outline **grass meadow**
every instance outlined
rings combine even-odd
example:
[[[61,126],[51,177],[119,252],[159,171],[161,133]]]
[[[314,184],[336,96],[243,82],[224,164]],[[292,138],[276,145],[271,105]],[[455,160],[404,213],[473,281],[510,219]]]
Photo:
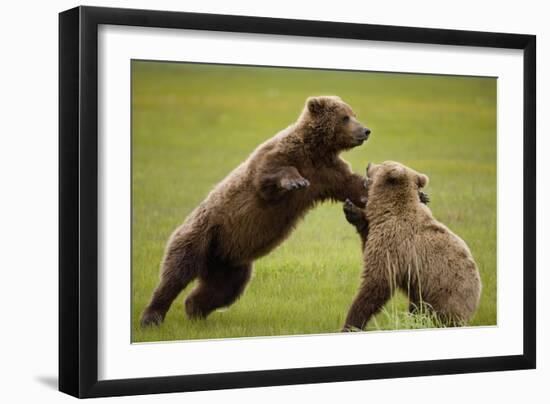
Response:
[[[194,284],[190,285],[173,304],[162,326],[143,330],[139,326],[139,317],[159,279],[159,267],[167,238],[217,182],[221,180],[261,143],[296,120],[308,95],[338,95],[351,105],[360,121],[372,129],[371,138],[362,146],[342,155],[362,175],[368,162],[399,161],[429,176],[430,206],[436,218],[447,225],[467,242],[479,266],[483,284],[480,306],[471,325],[495,325],[497,320],[496,217],[496,79],[463,77],[228,66],[132,61],[132,342],[325,333],[338,332],[359,286],[362,263],[359,238],[344,217],[341,204],[324,203],[309,213],[286,242],[256,263],[253,277],[241,299],[228,309],[215,312],[205,321],[189,321],[184,314],[183,300]],[[369,324],[368,329],[380,330],[430,327],[435,325],[432,319],[408,316],[406,296],[398,293]]]

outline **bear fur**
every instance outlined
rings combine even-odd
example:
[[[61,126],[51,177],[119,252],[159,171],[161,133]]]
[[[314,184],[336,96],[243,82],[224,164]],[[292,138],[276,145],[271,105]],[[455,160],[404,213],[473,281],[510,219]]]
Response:
[[[253,261],[271,251],[287,238],[299,220],[317,203],[328,200],[343,201],[348,198],[357,205],[364,206],[367,194],[365,178],[352,172],[348,163],[339,157],[340,152],[361,145],[371,132],[358,121],[350,106],[335,96],[308,97],[303,111],[296,122],[259,146],[249,157],[214,188],[206,198],[173,233],[168,241],[161,268],[160,282],[141,318],[141,326],[161,323],[174,299],[193,279],[198,278],[198,284],[185,301],[185,310],[190,318],[204,318],[214,310],[232,304],[242,294],[251,275]]]
[[[428,308],[446,325],[452,326],[465,325],[473,316],[480,300],[481,284],[478,269],[470,251],[465,242],[448,228],[436,220],[429,209],[418,196],[419,190],[427,185],[428,177],[396,162],[385,162],[378,165],[369,165],[367,170],[368,184],[368,202],[365,210],[356,207],[350,200],[345,202],[344,211],[349,222],[354,224],[362,239],[364,255],[364,269],[360,289],[347,315],[343,330],[364,329],[371,317],[378,312],[391,297],[397,287],[409,296],[409,309],[412,313],[422,307]]]

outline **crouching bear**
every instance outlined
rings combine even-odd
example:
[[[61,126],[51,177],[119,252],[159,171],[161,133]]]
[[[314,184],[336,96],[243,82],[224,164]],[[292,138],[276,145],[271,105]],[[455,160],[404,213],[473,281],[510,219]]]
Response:
[[[344,211],[349,222],[355,225],[362,239],[364,255],[364,270],[360,289],[347,315],[344,330],[363,329],[371,317],[378,312],[390,298],[396,287],[408,294],[410,312],[422,307],[432,310],[445,325],[454,326],[464,325],[473,317],[480,299],[481,285],[479,273],[471,253],[464,241],[433,217],[431,211],[418,196],[419,190],[427,185],[428,177],[396,162],[385,162],[378,165],[371,165],[367,168],[368,186],[368,202],[365,210],[359,208],[349,201],[344,204]]]
[[[299,219],[318,202],[329,200],[343,201],[348,198],[358,205],[364,206],[366,191],[364,178],[352,172],[349,165],[339,157],[340,152],[360,145],[369,137],[370,131],[359,122],[351,108],[338,97],[309,97],[303,111],[296,122],[261,145],[239,166],[214,188],[206,198],[173,233],[168,242],[161,268],[160,282],[141,318],[141,326],[161,323],[174,299],[193,279],[198,278],[199,283],[186,299],[185,308],[190,318],[206,318],[213,310],[232,304],[242,294],[251,275],[253,261],[273,250],[289,235]]]

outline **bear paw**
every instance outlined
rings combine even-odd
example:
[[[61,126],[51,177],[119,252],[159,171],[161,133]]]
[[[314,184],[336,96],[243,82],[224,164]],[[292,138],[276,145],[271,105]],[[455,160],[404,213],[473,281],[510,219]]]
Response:
[[[185,310],[188,318],[192,320],[205,319],[208,315],[210,311],[206,310],[197,303],[193,297],[188,297],[185,302]]]
[[[140,324],[142,328],[143,328],[151,326],[156,326],[160,325],[163,321],[164,320],[164,316],[159,312],[151,310],[146,310],[142,315],[141,317]]]
[[[343,210],[346,218],[349,223],[354,224],[360,223],[363,219],[363,211],[358,207],[351,202],[351,200],[347,199],[346,199],[343,206]]]
[[[419,191],[419,198],[422,203],[427,205],[430,201],[429,195],[426,193],[422,191]]]

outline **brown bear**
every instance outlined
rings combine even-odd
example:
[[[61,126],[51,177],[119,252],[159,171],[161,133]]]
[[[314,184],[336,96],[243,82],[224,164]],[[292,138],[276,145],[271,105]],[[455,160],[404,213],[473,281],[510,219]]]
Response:
[[[168,241],[161,269],[160,282],[141,318],[141,326],[161,323],[174,299],[193,279],[198,278],[198,285],[186,299],[185,308],[190,318],[204,318],[214,310],[232,304],[242,293],[251,275],[253,261],[273,250],[290,234],[299,219],[317,203],[327,200],[345,201],[347,197],[357,205],[364,206],[366,195],[365,178],[351,172],[350,165],[338,156],[343,151],[360,145],[367,140],[371,131],[359,122],[350,106],[335,96],[308,97],[303,111],[296,122],[259,146],[249,157],[214,188],[206,198],[173,233]]]
[[[347,315],[344,330],[364,329],[371,317],[378,312],[389,299],[397,287],[409,295],[409,310],[413,312],[422,307],[429,309],[446,325],[457,326],[466,324],[472,317],[478,306],[481,290],[481,282],[476,264],[466,243],[449,229],[434,218],[429,208],[418,197],[419,190],[427,185],[428,177],[396,162],[385,162],[378,165],[369,165],[367,169],[368,187],[367,209],[360,209],[350,201],[345,201],[344,210],[347,220],[354,225],[362,238],[364,255],[364,269],[360,289]]]

